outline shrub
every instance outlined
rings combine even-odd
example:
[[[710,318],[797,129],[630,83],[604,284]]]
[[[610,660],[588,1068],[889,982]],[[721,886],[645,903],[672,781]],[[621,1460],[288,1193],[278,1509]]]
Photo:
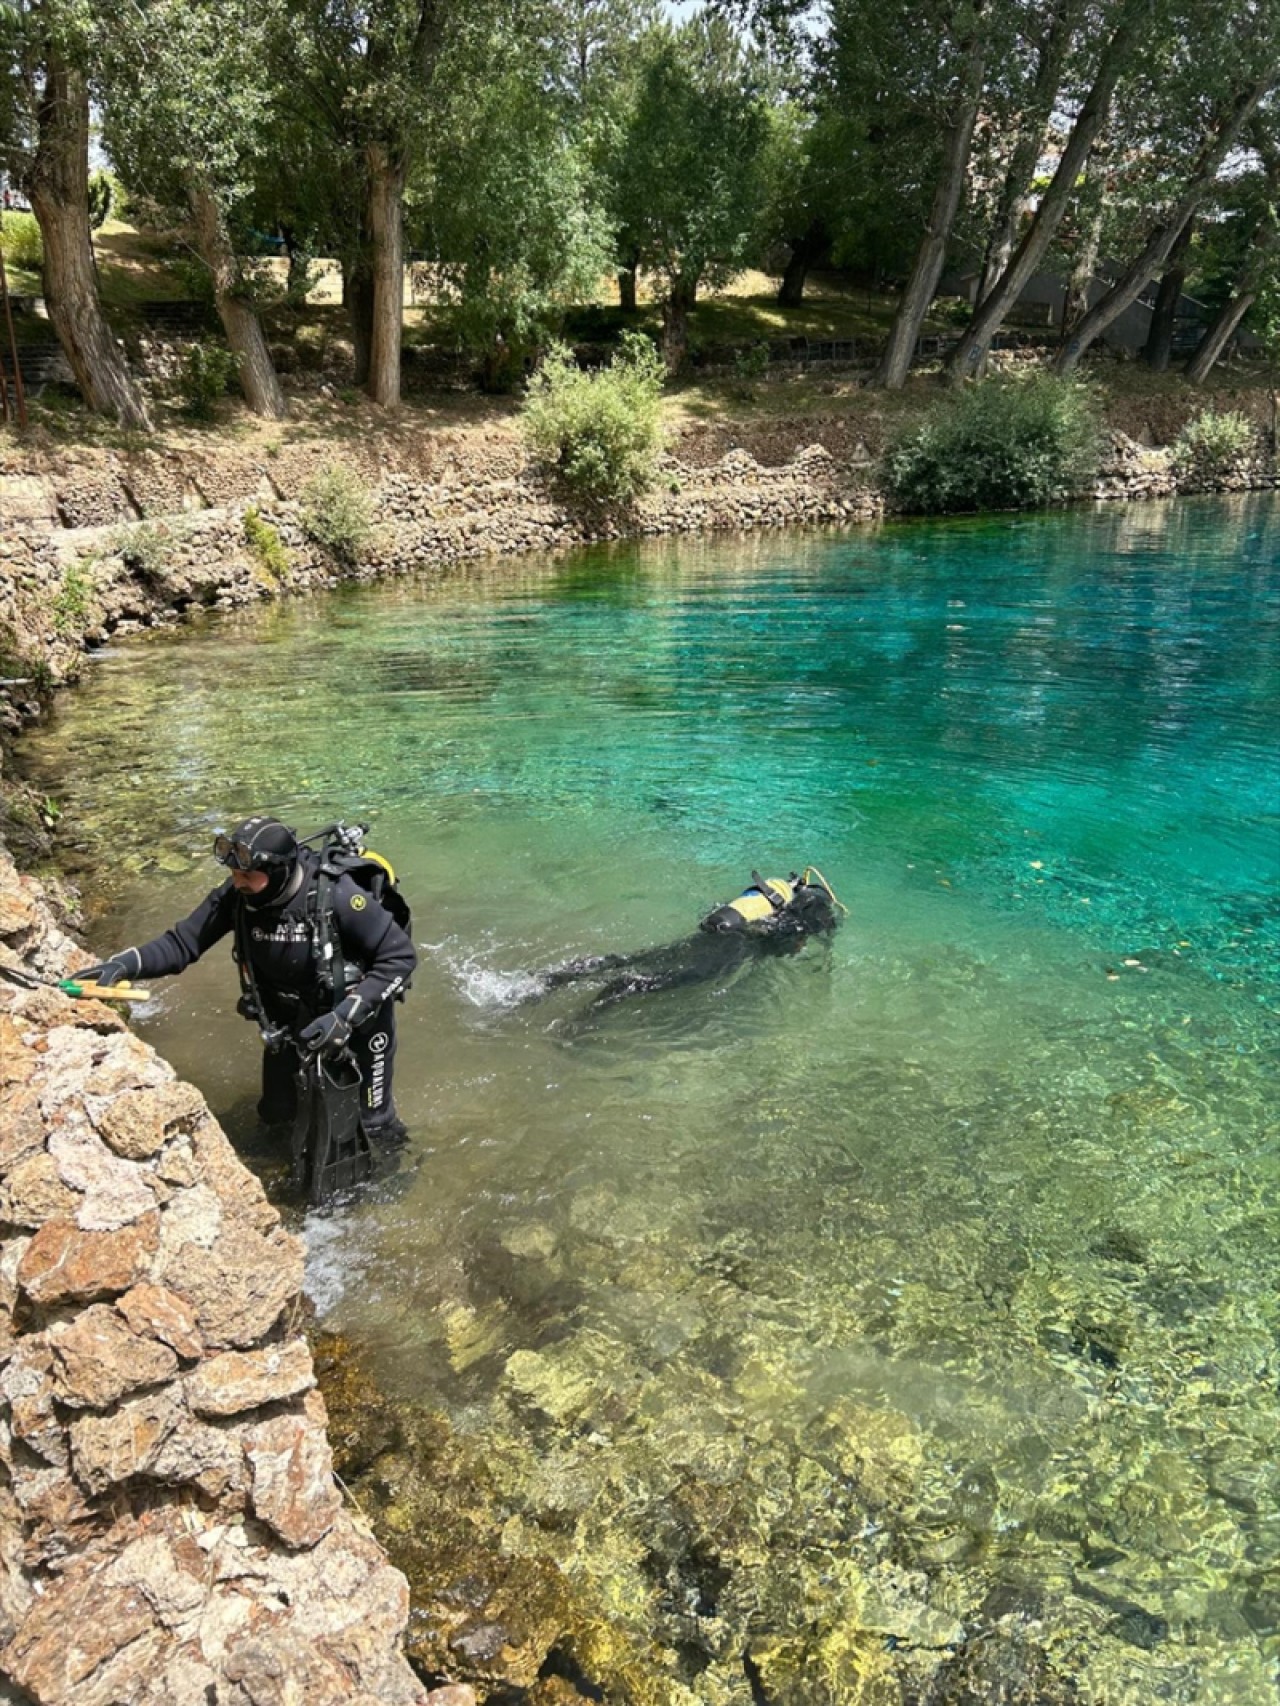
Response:
[[[346,564],[354,563],[369,540],[373,526],[373,506],[366,485],[356,472],[342,464],[332,464],[312,477],[303,491],[301,522],[308,537],[325,547]]]
[[[236,358],[229,349],[213,341],[202,341],[190,345],[184,355],[178,378],[179,394],[188,413],[199,419],[212,418],[217,403],[226,393],[238,370]]]
[[[167,564],[177,538],[173,529],[163,523],[141,522],[114,530],[109,537],[109,547],[138,579],[153,587],[162,582]]]
[[[43,266],[43,243],[39,225],[33,214],[12,211],[0,215],[0,230],[2,234],[6,264],[37,273]]]
[[[968,387],[944,400],[931,420],[899,437],[887,450],[883,470],[886,487],[899,509],[915,513],[948,513],[1043,506],[1064,501],[1079,492],[1096,472],[1099,458],[1099,431],[1093,400],[1082,383],[1041,373],[1025,377],[993,378]]]
[[[71,562],[64,569],[61,583],[52,603],[51,614],[55,632],[65,638],[76,638],[88,624],[93,601],[91,585],[83,565],[78,562]]]
[[[766,376],[770,360],[769,344],[764,340],[758,340],[736,351],[734,361],[735,389],[744,400],[754,400],[759,382]]]
[[[531,382],[522,415],[522,426],[531,448],[575,497],[596,504],[627,504],[649,488],[655,479],[661,443],[660,406],[664,369],[660,354],[642,333],[624,332],[621,347],[608,366],[590,373],[580,370],[566,345],[553,345]]]
[[[243,515],[243,528],[247,544],[261,569],[275,581],[287,576],[289,568],[288,554],[275,527],[263,518],[255,506],[249,506]]]
[[[88,209],[90,229],[97,231],[110,216],[116,199],[116,188],[115,181],[109,172],[100,169],[90,174],[88,181]]]
[[[1226,474],[1254,447],[1254,425],[1239,411],[1216,411],[1210,407],[1185,425],[1173,446],[1172,461],[1174,472],[1179,479],[1191,482],[1213,482]]]

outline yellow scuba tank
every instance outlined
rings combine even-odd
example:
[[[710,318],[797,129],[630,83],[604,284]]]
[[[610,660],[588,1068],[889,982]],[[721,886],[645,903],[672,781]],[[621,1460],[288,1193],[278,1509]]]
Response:
[[[771,916],[779,907],[788,905],[794,897],[794,886],[787,880],[770,878],[764,879],[761,886],[753,886],[727,905],[747,922],[755,922]]]
[[[753,885],[732,901],[715,909],[701,921],[700,928],[711,933],[718,933],[741,930],[750,925],[764,921],[790,904],[795,892],[793,882],[781,879],[765,879],[753,872]]]

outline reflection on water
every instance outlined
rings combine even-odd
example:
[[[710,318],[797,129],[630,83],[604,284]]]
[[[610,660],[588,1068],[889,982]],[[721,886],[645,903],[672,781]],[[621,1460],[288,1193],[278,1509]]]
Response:
[[[1088,1702],[1271,1702],[1280,1652],[1276,1038],[1280,852],[1280,505],[1260,499],[809,536],[595,550],[547,566],[360,591],[137,644],[103,657],[34,748],[33,761],[87,843],[113,854],[104,947],[143,938],[196,901],[213,829],[263,805],[308,828],[338,814],[371,818],[413,901],[423,964],[404,1017],[400,1099],[415,1134],[411,1170],[377,1200],[309,1227],[311,1290],[328,1319],[371,1344],[388,1387],[441,1409],[487,1449],[504,1553],[555,1559],[587,1604],[627,1629],[670,1701],[897,1699],[988,1631],[1033,1630],[1051,1677],[1073,1679]],[[854,910],[833,944],[587,1015],[572,988],[532,1001],[536,970],[571,957],[675,940],[758,869],[781,873],[812,861]],[[255,1065],[222,957],[163,990],[144,1028],[242,1131]]]

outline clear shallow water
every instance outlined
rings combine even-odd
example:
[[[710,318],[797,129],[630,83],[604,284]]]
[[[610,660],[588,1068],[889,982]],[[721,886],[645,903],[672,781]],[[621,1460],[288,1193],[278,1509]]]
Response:
[[[79,833],[116,854],[104,948],[163,929],[204,891],[212,831],[263,805],[308,828],[337,814],[371,819],[413,902],[423,964],[404,1016],[397,1091],[414,1133],[411,1171],[367,1203],[308,1226],[311,1289],[326,1319],[371,1343],[390,1389],[441,1407],[491,1450],[504,1550],[556,1558],[588,1601],[659,1644],[674,1699],[749,1701],[742,1651],[777,1699],[869,1700],[889,1673],[918,1675],[1012,1609],[1088,1701],[1271,1702],[1280,1654],[1278,1015],[1280,1011],[1280,503],[1262,499],[589,552],[548,565],[361,591],[125,646],[99,659],[30,756]],[[575,991],[523,1004],[534,971],[571,956],[674,940],[749,878],[812,862],[853,910],[833,946],[592,1015]],[[140,1024],[247,1139],[257,1054],[221,952],[163,991]]]

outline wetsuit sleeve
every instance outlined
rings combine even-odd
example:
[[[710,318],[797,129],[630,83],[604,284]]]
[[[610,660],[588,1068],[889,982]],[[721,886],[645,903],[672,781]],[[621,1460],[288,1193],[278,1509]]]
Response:
[[[229,880],[209,893],[190,915],[141,947],[126,951],[138,961],[134,975],[146,978],[174,975],[186,969],[233,929],[235,898],[234,887]]]
[[[347,992],[373,1008],[401,992],[407,985],[417,964],[417,956],[410,938],[385,909],[347,876],[335,886],[333,913],[344,958],[363,971],[357,982],[348,984]]]

